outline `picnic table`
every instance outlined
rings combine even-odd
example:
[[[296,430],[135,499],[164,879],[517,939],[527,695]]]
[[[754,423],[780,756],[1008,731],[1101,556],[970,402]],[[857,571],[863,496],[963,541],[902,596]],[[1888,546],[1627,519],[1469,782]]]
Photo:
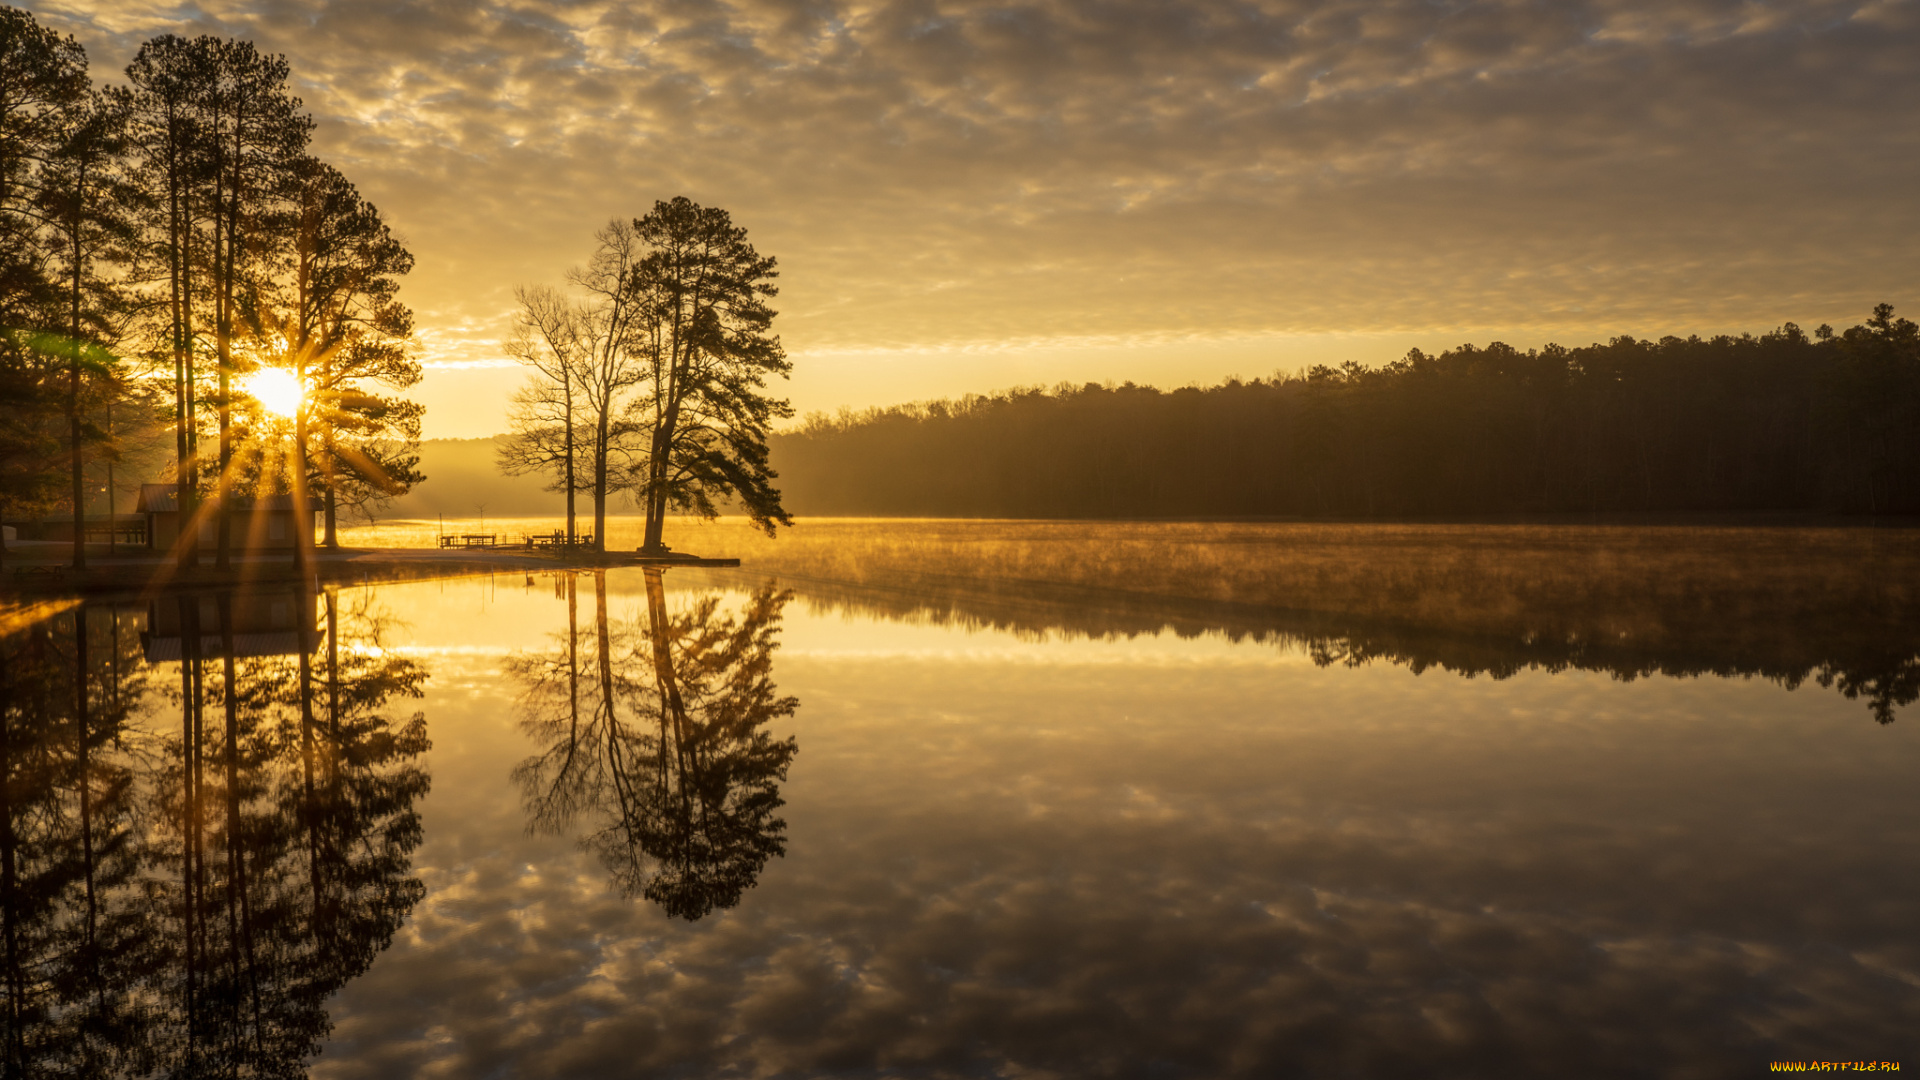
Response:
[[[593,538],[591,534],[578,534],[570,543],[563,531],[557,530],[550,534],[528,535],[524,537],[525,546],[531,549],[550,549],[589,548],[593,546]]]
[[[497,536],[493,534],[451,534],[439,536],[439,548],[450,548],[493,547],[497,545]]]

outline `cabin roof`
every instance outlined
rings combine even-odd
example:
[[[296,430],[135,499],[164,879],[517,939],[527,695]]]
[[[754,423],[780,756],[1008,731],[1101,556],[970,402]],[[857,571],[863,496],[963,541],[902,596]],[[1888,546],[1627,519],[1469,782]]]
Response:
[[[142,513],[173,512],[178,511],[177,486],[172,484],[159,484],[147,483],[141,485],[137,505],[137,511]]]

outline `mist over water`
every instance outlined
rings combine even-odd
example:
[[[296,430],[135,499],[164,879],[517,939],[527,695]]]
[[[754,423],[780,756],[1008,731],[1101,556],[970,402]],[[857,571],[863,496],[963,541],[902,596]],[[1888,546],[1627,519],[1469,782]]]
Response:
[[[128,819],[152,821],[149,857],[107,889],[151,961],[127,981],[161,1004],[144,1030],[149,1064],[264,1071],[261,1047],[298,1050],[287,1031],[313,1032],[309,1075],[1275,1076],[1750,1075],[1775,1059],[1901,1060],[1920,1030],[1920,958],[1911,931],[1920,876],[1914,539],[1877,531],[989,523],[806,522],[776,543],[727,526],[668,535],[677,548],[750,556],[743,570],[522,574],[66,610],[4,638],[9,671],[72,653],[77,610],[87,611],[94,685],[127,695],[123,742],[152,750],[94,762],[125,770]],[[195,959],[184,956],[178,794],[185,657],[201,659],[206,871]],[[85,924],[79,877],[49,871],[48,941]],[[227,846],[224,649],[235,657],[235,844]],[[37,705],[9,696],[10,733],[71,731],[56,692]],[[78,1055],[86,1009],[51,1008],[29,1034]],[[31,813],[16,783],[15,826],[60,851],[71,813]],[[71,772],[48,769],[39,806],[71,806]],[[381,858],[330,870],[355,837],[380,837]],[[326,917],[362,927],[353,950],[327,952]],[[49,734],[34,744],[49,762],[74,756]]]

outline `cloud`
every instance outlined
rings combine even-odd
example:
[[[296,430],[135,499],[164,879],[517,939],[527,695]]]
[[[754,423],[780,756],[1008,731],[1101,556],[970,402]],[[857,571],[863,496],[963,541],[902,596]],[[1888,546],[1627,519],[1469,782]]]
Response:
[[[476,362],[497,342],[515,281],[552,280],[586,255],[594,226],[677,193],[729,208],[786,270],[781,329],[796,350],[918,349],[1057,339],[1613,326],[1641,334],[1858,318],[1874,300],[1912,301],[1920,139],[1909,119],[1920,105],[1920,22],[1911,3],[1845,0],[1625,2],[1262,0],[659,0],[645,3],[442,0],[211,0],[189,5],[34,0],[43,19],[81,35],[102,75],[122,65],[147,34],[188,30],[246,36],[287,55],[320,126],[317,144],[381,205],[421,256],[409,298],[432,318],[483,326],[440,358]]]

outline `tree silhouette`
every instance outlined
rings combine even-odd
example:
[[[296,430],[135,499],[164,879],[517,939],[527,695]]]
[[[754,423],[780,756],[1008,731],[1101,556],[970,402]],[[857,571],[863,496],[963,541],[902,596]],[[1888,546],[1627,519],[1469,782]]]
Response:
[[[60,197],[71,192],[76,148],[92,145],[94,99],[82,46],[39,25],[29,12],[0,6],[0,517],[48,507],[57,500],[60,458],[71,467],[78,456],[80,429],[76,410],[81,351],[62,302],[63,283],[71,280],[59,261],[73,249],[58,242],[61,226],[76,224]],[[49,335],[65,347],[46,348]]]
[[[42,203],[54,252],[52,262],[61,295],[60,316],[43,322],[60,325],[63,332],[41,347],[65,357],[67,372],[65,399],[73,534],[77,541],[85,535],[86,485],[86,448],[105,441],[106,434],[89,421],[89,414],[103,402],[109,407],[123,373],[113,352],[104,346],[118,344],[133,305],[119,281],[95,271],[97,263],[125,264],[129,259],[134,227],[129,208],[135,196],[123,173],[125,119],[120,98],[92,89],[66,116],[59,148],[42,170]],[[75,542],[71,562],[76,570],[86,568],[86,544]]]
[[[1845,440],[1847,452],[1839,465],[1837,483],[1871,513],[1913,508],[1913,467],[1920,458],[1920,327],[1910,320],[1894,317],[1892,305],[1879,304],[1865,324],[1851,328],[1836,337],[1823,326],[1821,337],[1838,353],[1829,421]]]
[[[645,251],[628,286],[642,300],[646,314],[633,348],[647,359],[646,387],[635,403],[636,422],[647,437],[646,457],[635,473],[634,485],[647,514],[642,550],[664,553],[662,534],[669,507],[714,518],[719,501],[736,499],[752,521],[771,535],[776,524],[792,524],[781,503],[767,449],[771,421],[793,415],[787,401],[764,393],[768,376],[786,377],[791,368],[778,338],[770,332],[775,313],[764,301],[775,296],[776,260],[758,253],[725,211],[680,197],[661,202],[633,224],[634,235]]]
[[[296,423],[297,459],[307,465],[296,473],[294,493],[301,502],[310,476],[318,481],[324,501],[324,544],[336,548],[339,506],[362,506],[403,493],[420,480],[417,449],[422,408],[416,403],[374,392],[375,385],[402,390],[419,383],[422,368],[406,347],[413,334],[413,313],[397,299],[400,278],[411,271],[414,260],[377,211],[336,168],[307,157],[296,165],[292,201],[292,276],[287,291],[281,336],[287,343],[286,361],[304,392]],[[310,431],[318,429],[319,447],[311,446]]]
[[[58,158],[78,120],[86,112],[90,90],[85,52],[78,42],[40,26],[28,12],[12,7],[0,7],[0,327],[33,326],[32,309],[55,300],[58,288],[44,260],[50,253],[41,241],[40,229],[48,223],[45,168]]]
[[[577,307],[549,286],[522,286],[514,291],[519,307],[512,336],[506,346],[508,354],[531,371],[528,384],[515,394],[509,412],[509,434],[501,441],[497,453],[499,467],[510,476],[545,472],[553,477],[547,488],[565,494],[566,538],[571,545],[577,537],[575,495],[582,490],[597,490],[578,477],[582,438],[581,416],[591,414],[580,354],[584,345]],[[594,474],[602,481],[598,497],[604,497],[604,474]]]
[[[195,369],[210,360],[217,385],[212,398],[218,441],[216,560],[223,567],[229,562],[231,542],[234,376],[244,369],[235,344],[249,330],[289,238],[284,220],[313,123],[286,87],[291,72],[283,56],[260,54],[251,43],[204,36],[190,39],[166,34],[144,44],[127,70],[131,88],[124,99],[135,163],[155,219],[149,222],[149,252],[166,265],[169,346],[175,370],[176,422],[182,425],[179,484],[183,517],[190,516],[198,482],[197,449],[200,398]],[[191,539],[181,547],[184,558],[192,548]]]

